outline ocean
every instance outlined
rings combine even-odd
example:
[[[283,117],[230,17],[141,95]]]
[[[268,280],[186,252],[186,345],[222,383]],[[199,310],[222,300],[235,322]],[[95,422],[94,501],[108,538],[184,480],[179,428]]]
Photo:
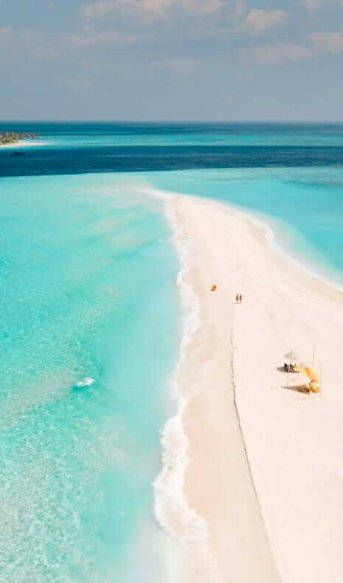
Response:
[[[0,581],[15,583],[172,583],[167,560],[168,538],[154,516],[154,482],[162,467],[160,442],[162,427],[176,409],[172,378],[180,355],[184,315],[176,283],[180,265],[161,200],[147,191],[183,193],[227,202],[251,211],[270,224],[278,244],[309,269],[342,285],[343,269],[343,124],[217,124],[11,123],[0,123],[0,129],[39,132],[41,145],[19,148],[24,155],[12,155],[19,147],[0,149],[0,297],[1,317],[0,340],[1,404],[0,427]]]

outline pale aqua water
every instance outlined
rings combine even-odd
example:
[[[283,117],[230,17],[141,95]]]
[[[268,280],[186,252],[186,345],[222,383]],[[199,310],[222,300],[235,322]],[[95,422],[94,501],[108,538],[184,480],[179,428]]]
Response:
[[[10,583],[180,583],[167,580],[164,536],[153,517],[153,482],[161,467],[159,432],[171,412],[170,385],[179,353],[181,310],[175,282],[179,266],[159,201],[141,194],[148,183],[158,189],[197,195],[230,202],[268,217],[276,229],[279,242],[311,268],[341,283],[343,275],[343,125],[221,124],[160,125],[120,124],[42,124],[38,130],[49,145],[25,150],[25,156],[14,156],[11,150],[0,150],[0,283],[0,582]],[[93,385],[79,390],[75,385],[85,376],[96,379]],[[10,126],[14,129],[36,130],[35,124]]]

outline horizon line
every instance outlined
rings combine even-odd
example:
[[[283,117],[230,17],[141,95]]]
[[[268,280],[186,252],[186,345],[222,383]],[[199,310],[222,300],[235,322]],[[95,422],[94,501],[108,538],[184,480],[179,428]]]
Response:
[[[205,120],[192,119],[188,120],[184,120],[146,119],[124,119],[126,120],[112,119],[29,119],[19,118],[21,119],[0,119],[0,123],[107,123],[130,124],[215,124],[296,124],[343,124],[343,120],[277,120],[256,120],[252,119],[232,120],[213,120],[209,119]]]

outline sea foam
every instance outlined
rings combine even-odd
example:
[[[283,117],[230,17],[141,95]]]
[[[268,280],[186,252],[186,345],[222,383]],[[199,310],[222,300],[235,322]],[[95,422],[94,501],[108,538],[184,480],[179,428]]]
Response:
[[[176,580],[181,583],[186,583],[195,577],[198,583],[223,583],[216,561],[209,548],[209,533],[206,521],[190,508],[184,493],[185,477],[189,461],[188,451],[189,443],[183,421],[184,414],[189,400],[195,391],[194,387],[181,388],[179,381],[179,374],[185,358],[186,351],[202,324],[199,313],[199,301],[191,286],[187,282],[189,272],[194,252],[190,240],[186,237],[177,215],[172,194],[147,187],[145,192],[158,198],[165,204],[167,219],[173,230],[173,242],[178,254],[181,267],[177,280],[177,286],[180,290],[183,309],[183,326],[180,356],[173,383],[174,396],[177,404],[176,414],[166,422],[161,435],[161,440],[163,451],[163,467],[155,482],[155,515],[158,522],[178,545],[179,553],[173,546],[174,560],[176,555],[176,561],[170,573],[170,583]],[[175,570],[178,574],[176,579]]]

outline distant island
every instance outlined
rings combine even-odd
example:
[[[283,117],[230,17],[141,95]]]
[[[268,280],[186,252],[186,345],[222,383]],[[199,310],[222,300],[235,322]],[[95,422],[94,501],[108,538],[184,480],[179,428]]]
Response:
[[[35,133],[29,132],[0,131],[0,146],[7,145],[16,144],[23,140],[29,140],[38,139],[39,135]]]

